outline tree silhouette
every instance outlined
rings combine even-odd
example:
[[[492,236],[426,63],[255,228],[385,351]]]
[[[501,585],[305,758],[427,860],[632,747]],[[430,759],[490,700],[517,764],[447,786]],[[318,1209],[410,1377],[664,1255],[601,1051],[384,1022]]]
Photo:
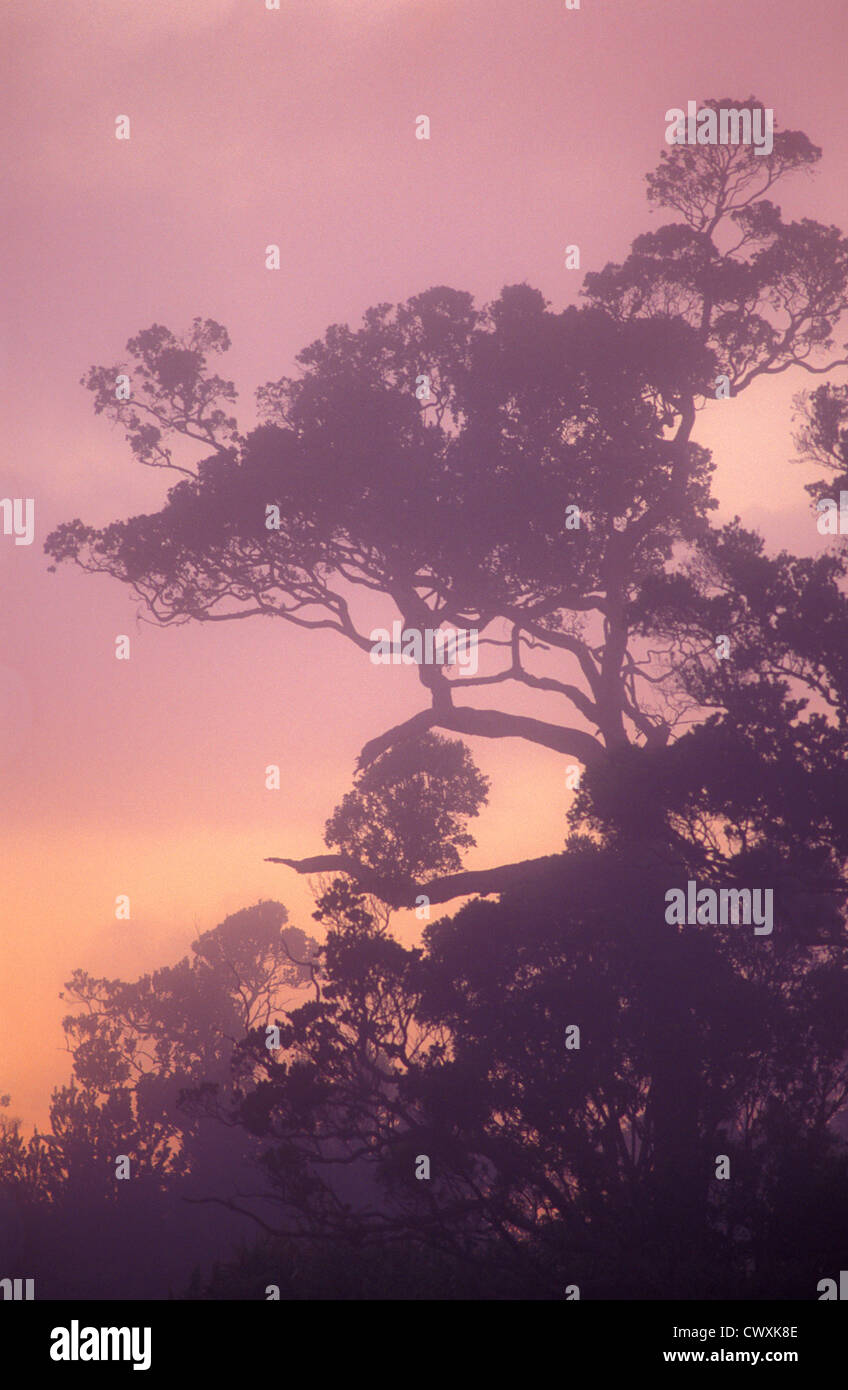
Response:
[[[325,842],[339,853],[314,856],[310,861],[270,860],[318,873],[346,866],[352,877],[368,881],[374,901],[368,908],[374,914],[380,904],[400,905],[407,899],[409,882],[419,881],[427,886],[429,896],[447,880],[451,893],[455,886],[454,872],[461,867],[460,851],[475,846],[475,838],[464,828],[468,819],[476,815],[487,798],[488,780],[481,775],[464,744],[429,733],[394,746],[357,772],[353,791],[347,793],[325,826]]]
[[[125,582],[160,625],[272,616],[302,628],[334,630],[367,654],[371,623],[389,608],[405,628],[477,630],[480,670],[417,665],[426,707],[365,745],[353,787],[326,825],[327,854],[272,861],[328,875],[316,915],[328,929],[322,948],[292,951],[315,995],[280,1019],[280,1053],[268,1053],[259,1015],[242,1009],[214,964],[216,1006],[227,996],[227,1046],[205,1048],[211,1013],[192,973],[126,996],[81,977],[79,998],[100,999],[91,1039],[76,1019],[80,1075],[88,1086],[128,1086],[138,1029],[155,1045],[152,1087],[191,1080],[198,1100],[242,1126],[261,1155],[280,1218],[267,1232],[354,1249],[426,1249],[433,1269],[494,1269],[544,1297],[575,1279],[602,1296],[807,1296],[846,1219],[844,1146],[838,1140],[848,1092],[844,899],[848,858],[846,767],[848,612],[843,554],[767,556],[761,539],[738,523],[710,525],[712,458],[693,438],[698,414],[723,375],[734,398],[762,377],[848,366],[833,343],[848,302],[848,242],[836,228],[784,218],[766,195],[785,176],[812,168],[821,154],[801,132],[777,132],[768,157],[739,146],[675,146],[648,178],[648,199],[681,219],[637,238],[624,261],[586,275],[583,306],[555,313],[531,286],[507,286],[488,307],[447,286],[369,309],[359,330],[336,324],[298,356],[299,372],[258,390],[261,425],[242,435],[227,410],[236,393],[206,362],[229,346],[221,325],[197,319],[185,341],[156,325],[129,342],[134,395],[115,395],[116,366],[88,372],[96,408],[123,424],[138,461],[180,473],[161,511],[95,529],[73,520],[47,538],[48,555]],[[460,859],[488,787],[463,746],[436,733],[526,740],[584,764],[562,854],[468,872]],[[666,923],[665,891],[695,878],[701,886],[771,886],[775,928],[766,945],[746,927]],[[829,382],[800,398],[802,454],[845,479],[846,390]],[[390,908],[413,906],[421,890],[433,904],[480,895],[405,948],[369,908],[368,894]],[[810,1217],[804,1259],[790,1261],[800,1199]],[[716,1175],[716,1155],[727,1155],[739,1180],[726,1188]],[[66,1110],[85,1124],[85,1105],[69,1095]],[[423,1154],[433,1170],[425,1182],[413,1170]]]
[[[825,470],[827,477],[818,479],[807,485],[807,490],[816,500],[848,486],[848,386],[829,382],[809,391],[797,393],[796,406],[803,423],[796,438],[802,462],[814,463]]]
[[[358,615],[369,598],[387,600],[409,628],[477,628],[487,668],[473,676],[422,663],[416,671],[429,699],[427,709],[372,739],[360,755],[363,768],[399,742],[434,729],[489,738],[518,737],[597,766],[627,744],[654,750],[676,735],[691,709],[675,657],[672,607],[664,603],[660,631],[650,602],[657,586],[667,588],[681,545],[694,560],[716,544],[708,524],[710,459],[692,439],[697,411],[723,371],[735,396],[758,377],[788,370],[827,371],[846,358],[826,361],[835,326],[848,304],[848,243],[837,230],[807,219],[788,224],[764,194],[788,174],[813,167],[821,152],[800,132],[776,132],[772,154],[755,158],[746,147],[674,147],[647,180],[650,202],[675,209],[683,219],[637,238],[626,261],[586,275],[586,307],[553,313],[537,290],[515,285],[481,311],[467,294],[444,288],[369,310],[359,331],[336,325],[298,356],[300,376],[267,384],[256,393],[264,423],[242,437],[223,407],[234,399],[233,385],[207,372],[207,357],[229,346],[224,328],[198,318],[184,343],[157,325],[129,341],[134,392],[130,401],[115,398],[116,368],[93,367],[85,379],[96,406],[123,424],[139,461],[183,473],[161,511],[95,530],[78,520],[61,525],[45,543],[51,558],[117,577],[141,597],[156,623],[224,621],[270,615],[305,628],[333,629],[365,652],[372,646]],[[502,685],[556,695],[565,711],[562,721],[460,702],[467,691]],[[215,452],[195,465],[177,460],[171,442],[212,444]],[[434,902],[472,891],[462,873],[442,876]],[[499,891],[505,866],[475,879],[473,891]],[[414,383],[424,372],[430,395],[419,401]],[[580,526],[566,528],[568,508],[579,507]],[[351,855],[340,854],[334,867],[351,873]],[[418,884],[410,882],[402,903],[412,905]]]
[[[311,978],[307,962],[317,945],[300,930],[286,925],[287,912],[279,903],[263,902],[233,915],[192,943],[192,956],[131,982],[96,979],[78,969],[61,996],[83,1006],[83,1012],[67,1016],[63,1023],[75,1070],[72,1085],[56,1092],[53,1103],[51,1153],[68,1172],[75,1152],[85,1172],[104,1167],[116,1152],[130,1150],[147,1173],[164,1177],[194,1172],[211,1158],[208,1132],[197,1142],[202,1113],[180,1103],[194,1087],[229,1084],[231,1055],[246,1033],[266,1026],[296,990]]]
[[[657,910],[668,881],[665,866],[575,836],[566,853],[494,904],[478,900],[425,929],[423,947],[405,948],[377,927],[349,883],[340,879],[318,913],[332,923],[322,948],[319,997],[290,1012],[280,1055],[269,1060],[257,1036],[244,1042],[245,1081],[237,1118],[265,1144],[264,1164],[276,1191],[275,1230],[353,1249],[422,1247],[461,1266],[496,1267],[528,1296],[560,1296],[564,1283],[578,1281],[590,1297],[808,1296],[848,1217],[844,1188],[846,1155],[831,1124],[848,1099],[848,1019],[843,1008],[848,971],[844,938],[814,949],[789,931],[769,953],[738,927],[673,930]],[[808,1223],[802,1240],[792,1198],[804,1193]],[[734,1183],[715,1181],[719,1153],[733,1164]],[[431,1179],[416,1182],[414,1165],[422,1153],[430,1159]]]
[[[62,997],[83,1007],[63,1021],[73,1068],[70,1084],[53,1090],[48,1130],[24,1141],[17,1121],[0,1121],[0,1196],[7,1241],[30,1270],[37,1269],[44,1297],[105,1297],[119,1286],[123,1296],[166,1297],[170,1279],[188,1280],[187,1259],[226,1253],[239,1227],[219,1206],[213,1211],[203,1199],[256,1188],[258,1146],[243,1132],[221,1122],[238,1097],[231,1061],[246,1033],[257,1028],[264,1048],[267,1027],[311,980],[315,941],[287,923],[286,909],[276,902],[261,902],[232,915],[192,943],[192,955],[132,982],[94,978],[76,970]],[[131,1165],[120,1181],[116,1161],[123,1154]],[[85,1259],[78,1258],[83,1239]]]

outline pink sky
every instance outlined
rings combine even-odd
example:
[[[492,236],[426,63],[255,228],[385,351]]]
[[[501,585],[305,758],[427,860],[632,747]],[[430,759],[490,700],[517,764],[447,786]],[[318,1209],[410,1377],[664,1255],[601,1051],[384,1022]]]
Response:
[[[119,433],[94,412],[79,379],[89,364],[121,359],[127,338],[157,320],[181,334],[196,314],[224,322],[235,346],[219,370],[238,382],[242,429],[254,422],[253,388],[292,369],[294,354],[333,322],[357,322],[367,306],[446,283],[487,301],[505,284],[528,279],[558,308],[576,300],[581,274],[564,269],[564,245],[579,243],[584,271],[624,257],[632,237],[658,223],[644,199],[644,179],[663,147],[665,109],[708,97],[755,95],[773,108],[780,128],[800,128],[825,149],[817,176],[789,181],[776,195],[785,213],[848,227],[848,142],[844,81],[848,12],[833,0],[713,0],[586,0],[573,12],[560,0],[282,0],[279,13],[254,0],[6,0],[2,18],[6,263],[2,371],[7,440],[0,495],[36,498],[36,543],[22,548],[0,535],[0,775],[3,779],[0,879],[0,1091],[12,1091],[14,1113],[44,1123],[51,1086],[67,1077],[57,994],[75,966],[128,978],[185,954],[194,935],[261,897],[279,897],[306,929],[313,903],[305,880],[262,862],[265,855],[319,853],[324,821],[345,791],[361,744],[423,704],[414,672],[374,666],[339,639],[268,622],[161,630],[136,622],[136,604],[117,582],[67,569],[50,576],[41,543],[56,523],[77,516],[96,524],[159,507],[171,478],[135,465]],[[703,413],[698,437],[715,450],[723,515],[738,511],[774,543],[809,551],[819,545],[791,445],[791,394],[808,382],[788,374]],[[525,744],[471,742],[475,757],[495,783],[470,866],[558,849],[567,802],[561,758]],[[114,921],[115,894],[131,895],[132,921]],[[132,636],[132,661],[114,661],[116,634]],[[279,763],[284,790],[265,791],[263,769]],[[264,246],[281,245],[281,272],[264,269]],[[131,141],[115,141],[116,115],[131,116]],[[431,141],[414,139],[416,115],[431,117]]]

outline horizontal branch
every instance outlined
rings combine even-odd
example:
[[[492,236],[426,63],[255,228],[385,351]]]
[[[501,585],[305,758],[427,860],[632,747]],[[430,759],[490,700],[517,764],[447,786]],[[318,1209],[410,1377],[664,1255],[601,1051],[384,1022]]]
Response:
[[[446,903],[457,898],[477,894],[483,896],[501,892],[521,883],[558,856],[545,856],[480,870],[466,870],[450,875],[443,875],[418,884],[387,878],[346,854],[322,854],[299,860],[267,856],[265,862],[285,865],[300,874],[331,872],[343,873],[353,878],[362,890],[373,895],[396,910],[415,907],[418,897],[426,896],[430,904]]]
[[[359,769],[368,766],[379,756],[397,743],[435,728],[457,733],[488,738],[521,738],[565,755],[573,756],[586,766],[596,765],[604,756],[604,748],[591,734],[575,728],[548,723],[534,718],[493,710],[482,710],[465,706],[455,707],[445,704],[438,708],[422,711],[370,741],[363,748],[358,760]]]

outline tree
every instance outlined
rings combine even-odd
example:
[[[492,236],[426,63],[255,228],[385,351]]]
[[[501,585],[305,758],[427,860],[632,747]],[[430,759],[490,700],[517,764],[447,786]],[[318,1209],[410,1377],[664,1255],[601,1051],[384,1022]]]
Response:
[[[588,1297],[808,1296],[847,1209],[843,1183],[846,1156],[831,1125],[848,1098],[848,1022],[842,1002],[848,978],[844,937],[814,951],[790,932],[769,952],[739,927],[682,932],[667,927],[657,909],[668,881],[662,865],[578,838],[529,883],[504,892],[499,903],[473,902],[426,928],[422,947],[405,948],[377,927],[349,882],[340,880],[318,912],[332,922],[322,949],[318,997],[290,1012],[280,1056],[269,1060],[258,1036],[245,1040],[240,1122],[263,1142],[277,1210],[264,1229],[338,1250],[424,1248],[462,1271],[496,1269],[526,1296],[560,1296],[563,1283],[578,1282]],[[786,1250],[799,1235],[792,1196],[804,1190],[807,1238],[790,1262]],[[734,1182],[716,1182],[716,1155],[729,1156]],[[428,1181],[415,1178],[421,1154],[431,1162]]]
[[[817,499],[848,486],[848,385],[828,382],[812,390],[799,393],[796,399],[798,414],[803,422],[795,441],[801,453],[801,461],[815,463],[830,476],[816,480],[807,485],[807,491]]]
[[[83,1006],[83,1012],[65,1017],[63,1024],[74,1066],[73,1084],[54,1093],[50,1150],[59,1173],[71,1176],[75,1153],[82,1172],[100,1171],[100,1182],[114,1193],[110,1164],[118,1151],[132,1151],[137,1166],[160,1179],[195,1172],[212,1159],[209,1133],[197,1140],[204,1110],[186,1107],[185,1098],[196,1088],[231,1085],[231,1056],[245,1034],[259,1027],[264,1041],[266,1027],[295,990],[311,979],[309,964],[317,944],[297,928],[286,926],[287,910],[276,902],[261,902],[230,917],[192,943],[192,956],[131,983],[94,978],[78,969],[62,995]]]
[[[227,345],[223,328],[198,321],[185,344],[158,327],[130,343],[142,375],[134,406],[112,398],[112,370],[91,369],[95,405],[124,423],[141,462],[181,470],[162,511],[95,530],[74,520],[47,539],[48,554],[127,583],[160,624],[270,616],[307,628],[330,628],[367,653],[374,606],[391,604],[404,627],[476,629],[485,663],[475,674],[419,664],[427,707],[364,746],[354,787],[326,825],[327,854],[275,861],[330,876],[316,914],[329,928],[312,976],[316,997],[286,1015],[280,1054],[270,1058],[255,1025],[237,1052],[231,1114],[262,1145],[284,1235],[398,1246],[413,1239],[448,1261],[510,1265],[523,1287],[549,1292],[577,1269],[598,1290],[784,1292],[793,1195],[815,1199],[816,1258],[845,1167],[836,1133],[848,1093],[848,1037],[837,1004],[846,983],[844,899],[848,853],[845,557],[766,556],[761,540],[738,523],[710,525],[712,459],[694,438],[698,411],[724,373],[735,397],[762,376],[844,368],[833,341],[848,303],[848,242],[835,227],[787,221],[765,194],[789,173],[812,169],[820,153],[801,132],[777,132],[768,157],[741,147],[674,147],[648,179],[649,200],[683,219],[636,239],[626,260],[586,276],[584,307],[555,313],[529,285],[509,286],[485,309],[446,286],[367,312],[360,330],[336,325],[298,356],[300,374],[260,388],[261,425],[242,437],[224,410],[231,386],[205,374],[204,354]],[[486,788],[465,749],[435,732],[530,741],[585,765],[563,854],[473,872],[460,866]],[[746,928],[666,922],[665,891],[694,877],[701,886],[772,885],[776,917],[768,948]],[[368,893],[391,907],[412,906],[422,888],[433,904],[480,895],[406,949],[369,910]],[[828,383],[806,399],[808,453],[835,470],[843,468],[843,389]],[[214,445],[200,463],[176,462],[169,439]],[[718,1152],[740,1172],[731,1196],[714,1177]],[[809,1182],[795,1184],[783,1158],[792,1152],[807,1164]],[[561,718],[536,713],[536,691],[560,701]],[[413,1175],[420,1154],[431,1158],[430,1180]],[[733,635],[729,660],[715,649],[721,633]],[[571,1024],[581,1028],[580,1048],[564,1045]]]
[[[225,1119],[238,1096],[232,1059],[246,1033],[257,1029],[264,1050],[268,1026],[313,978],[316,942],[287,923],[286,908],[275,902],[261,902],[232,915],[193,942],[191,956],[132,982],[98,979],[76,970],[63,995],[83,1008],[63,1021],[73,1068],[70,1084],[53,1090],[48,1130],[24,1141],[17,1121],[0,1121],[0,1202],[7,1245],[31,1272],[36,1271],[42,1297],[104,1297],[119,1286],[124,1297],[163,1297],[186,1281],[192,1262],[225,1252],[243,1224],[219,1207],[212,1212],[203,1198],[256,1187],[257,1145]],[[255,1193],[255,1206],[262,1211],[261,1193]]]
[[[163,1188],[174,1178],[191,1175],[202,1183],[218,1159],[242,1161],[244,1144],[233,1145],[228,1159],[222,1139],[211,1140],[208,1123],[217,1111],[201,1102],[217,1088],[232,1095],[232,1055],[247,1032],[260,1028],[264,1044],[267,1024],[311,977],[317,944],[297,928],[286,926],[287,910],[275,902],[261,902],[232,916],[191,944],[193,956],[130,982],[95,978],[77,969],[61,996],[83,1006],[82,1012],[64,1017],[63,1025],[74,1068],[70,1085],[55,1089],[50,1106],[50,1132],[23,1143],[17,1122],[5,1123],[0,1134],[0,1180],[27,1181],[33,1197],[53,1201],[63,1188],[98,1194],[99,1200],[116,1200],[115,1159],[120,1152],[131,1154],[135,1171]]]
[[[430,733],[394,746],[357,772],[354,786],[325,825],[325,843],[338,849],[338,854],[314,856],[310,861],[270,860],[315,873],[345,866],[352,877],[370,886],[369,912],[376,916],[382,904],[399,905],[405,900],[410,882],[420,881],[428,887],[428,895],[448,878],[452,890],[455,885],[454,873],[461,868],[460,851],[474,846],[476,842],[465,826],[487,799],[488,781],[477,769],[465,745]]]
[[[242,437],[223,407],[235,398],[232,385],[206,373],[206,356],[229,346],[224,328],[199,318],[184,343],[157,325],[129,342],[136,388],[130,401],[115,399],[115,369],[92,368],[85,380],[99,410],[122,422],[140,462],[181,472],[161,512],[94,529],[77,520],[60,526],[45,543],[51,558],[119,578],[143,600],[156,623],[223,621],[269,615],[306,628],[331,628],[365,652],[372,646],[353,611],[373,595],[391,602],[405,626],[476,628],[492,668],[475,675],[449,674],[438,664],[417,667],[429,707],[370,741],[360,756],[363,769],[399,742],[437,728],[458,734],[526,739],[595,767],[626,745],[660,748],[681,728],[681,681],[670,644],[659,662],[648,595],[674,567],[681,544],[696,552],[708,535],[710,458],[692,439],[697,410],[722,370],[736,396],[758,377],[788,370],[828,371],[848,359],[826,360],[835,326],[848,304],[848,243],[837,230],[807,219],[788,224],[764,194],[790,173],[811,168],[821,153],[801,132],[776,132],[772,154],[755,158],[747,147],[674,147],[648,179],[649,200],[678,212],[683,219],[637,239],[626,262],[586,276],[586,307],[553,314],[537,290],[514,285],[483,311],[466,294],[443,288],[367,311],[361,330],[336,325],[299,355],[300,376],[269,383],[256,393],[264,424]],[[563,721],[460,702],[467,691],[502,685],[559,696]],[[195,466],[175,461],[168,439],[214,445],[214,452]],[[434,902],[471,891],[462,874],[444,876]],[[497,891],[505,880],[499,869],[475,881],[475,891]],[[419,402],[413,387],[421,371],[429,376],[429,398]],[[566,508],[577,505],[581,526],[565,530]],[[410,882],[402,902],[412,905],[419,884]],[[335,867],[352,870],[343,853]]]

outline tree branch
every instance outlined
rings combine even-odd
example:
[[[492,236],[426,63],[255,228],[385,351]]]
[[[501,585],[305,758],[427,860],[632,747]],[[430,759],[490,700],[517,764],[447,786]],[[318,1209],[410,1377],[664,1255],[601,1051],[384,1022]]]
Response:
[[[321,854],[300,860],[267,856],[265,862],[281,864],[294,869],[298,874],[310,874],[330,871],[347,874],[364,890],[396,909],[415,907],[417,897],[426,896],[431,904],[445,903],[462,896],[477,894],[483,896],[504,891],[527,879],[559,856],[546,856],[480,870],[464,870],[454,874],[440,876],[418,884],[389,879],[346,854]]]
[[[367,766],[389,748],[401,741],[435,728],[457,733],[488,738],[520,737],[560,753],[576,757],[586,766],[597,764],[604,755],[603,746],[589,733],[572,727],[550,724],[534,718],[493,710],[482,710],[470,707],[441,704],[439,708],[422,711],[367,743],[361,751],[357,765],[359,769]]]

